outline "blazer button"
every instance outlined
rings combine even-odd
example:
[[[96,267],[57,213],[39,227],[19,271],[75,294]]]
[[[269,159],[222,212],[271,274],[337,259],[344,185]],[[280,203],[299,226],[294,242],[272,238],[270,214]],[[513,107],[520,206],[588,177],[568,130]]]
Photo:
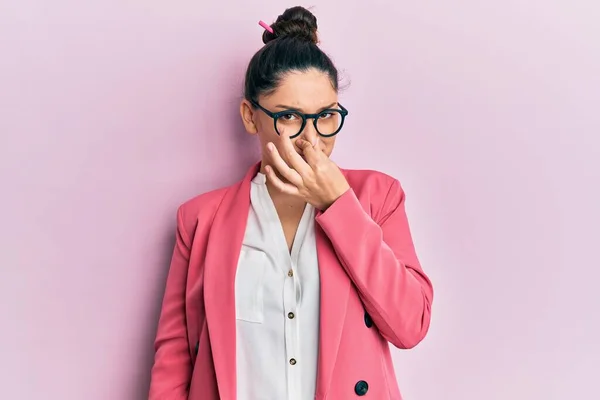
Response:
[[[195,354],[198,355],[199,347],[199,343],[198,341],[195,347]]]
[[[362,380],[357,382],[354,389],[356,394],[359,396],[365,396],[368,391],[368,383],[365,381]]]
[[[373,322],[370,316],[366,311],[364,315],[364,319],[365,325],[369,328],[371,328],[373,326]]]

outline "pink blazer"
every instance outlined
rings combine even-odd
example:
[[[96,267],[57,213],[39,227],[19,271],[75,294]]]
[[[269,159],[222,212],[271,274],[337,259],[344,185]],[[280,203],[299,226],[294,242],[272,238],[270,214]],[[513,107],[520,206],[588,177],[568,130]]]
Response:
[[[315,400],[345,400],[363,397],[376,400],[401,400],[388,344],[404,349],[412,348],[424,338],[429,327],[433,294],[432,285],[420,266],[412,241],[404,205],[405,195],[398,181],[378,171],[343,170],[351,188],[324,212],[317,212],[315,225],[321,284],[320,325],[317,386]],[[258,163],[252,167],[241,182],[199,196],[183,204],[178,210],[176,243],[168,276],[155,345],[155,360],[151,374],[149,400],[236,400],[236,332],[234,280],[250,205],[250,183],[260,167]]]

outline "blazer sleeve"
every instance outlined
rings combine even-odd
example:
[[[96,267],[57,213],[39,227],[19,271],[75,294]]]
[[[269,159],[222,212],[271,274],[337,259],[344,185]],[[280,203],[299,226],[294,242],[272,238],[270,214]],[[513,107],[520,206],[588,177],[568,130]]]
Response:
[[[155,343],[155,359],[152,367],[149,400],[187,400],[192,371],[192,364],[186,325],[185,308],[185,296],[190,249],[190,241],[185,231],[181,207],[177,214],[177,225],[176,240],[169,271],[162,306]]]
[[[349,189],[318,217],[317,221],[329,239],[343,267],[355,286],[366,310],[384,338],[399,348],[413,348],[425,337],[430,324],[433,289],[430,281],[423,271],[418,260],[413,243],[405,210],[405,195],[398,180],[393,180],[378,217],[377,222],[364,210],[353,190]]]

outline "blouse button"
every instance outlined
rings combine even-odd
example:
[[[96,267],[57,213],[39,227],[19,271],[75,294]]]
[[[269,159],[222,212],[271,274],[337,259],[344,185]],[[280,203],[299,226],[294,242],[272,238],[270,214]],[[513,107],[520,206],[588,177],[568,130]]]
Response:
[[[289,361],[290,364],[292,365],[296,365],[296,360],[293,358],[292,357]]]
[[[289,312],[288,314],[288,318],[291,319],[293,319],[295,316],[293,312]]]
[[[288,277],[293,277],[293,271],[291,268],[288,272]]]

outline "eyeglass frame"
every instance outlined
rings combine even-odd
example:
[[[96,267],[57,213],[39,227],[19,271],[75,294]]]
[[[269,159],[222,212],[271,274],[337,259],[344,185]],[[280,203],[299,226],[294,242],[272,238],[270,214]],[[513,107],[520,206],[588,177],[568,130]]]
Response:
[[[275,132],[280,136],[281,136],[277,128],[277,120],[281,117],[288,114],[294,114],[302,117],[302,124],[298,133],[290,137],[291,140],[299,136],[305,128],[308,119],[313,119],[313,124],[318,135],[326,138],[335,136],[340,132],[344,124],[346,116],[348,115],[348,110],[339,103],[336,104],[341,108],[339,109],[334,109],[330,108],[323,110],[318,113],[308,114],[301,113],[300,111],[289,109],[277,112],[273,112],[263,107],[256,101],[250,99],[250,103],[265,113],[265,114],[273,119]],[[321,134],[317,126],[318,117],[327,112],[336,112],[340,114],[342,119],[338,128],[333,134]]]

